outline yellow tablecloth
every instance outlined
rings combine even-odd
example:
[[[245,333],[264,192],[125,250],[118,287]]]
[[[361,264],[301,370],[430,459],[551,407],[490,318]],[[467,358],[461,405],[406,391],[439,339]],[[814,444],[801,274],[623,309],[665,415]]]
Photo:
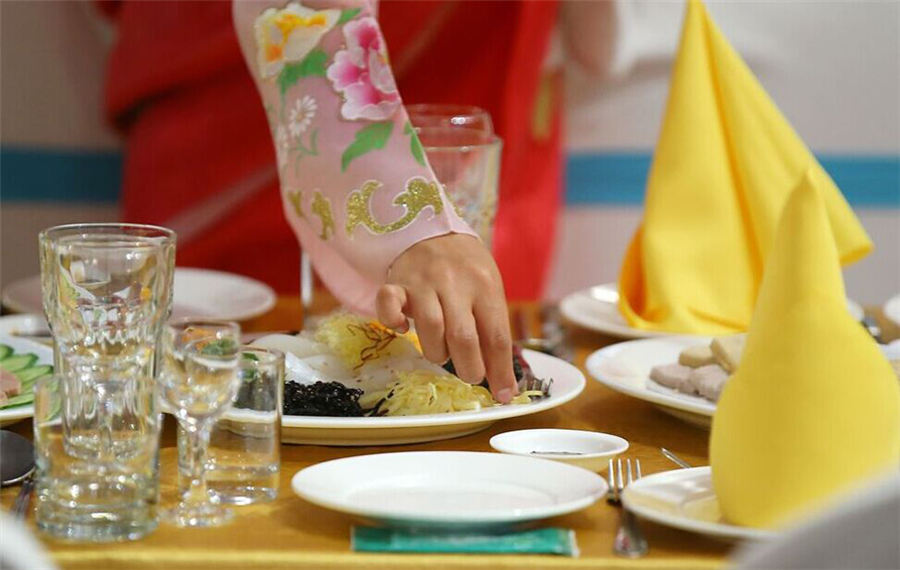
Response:
[[[644,521],[643,527],[651,548],[648,556],[633,561],[613,556],[611,550],[618,519],[618,510],[601,502],[581,512],[547,521],[548,525],[575,529],[581,553],[579,558],[545,556],[360,554],[350,551],[351,518],[308,504],[290,492],[290,479],[299,469],[326,460],[360,454],[404,450],[456,450],[491,451],[487,441],[493,434],[514,429],[552,427],[596,430],[620,435],[632,443],[628,455],[641,459],[645,474],[674,468],[659,452],[659,446],[666,446],[694,465],[706,465],[708,432],[672,418],[646,403],[611,391],[589,378],[585,393],[565,406],[535,415],[503,421],[482,432],[459,439],[407,446],[354,448],[285,445],[282,449],[281,489],[276,502],[240,508],[231,524],[213,529],[182,529],[164,524],[143,540],[118,544],[69,544],[43,540],[60,566],[67,569],[159,569],[170,570],[208,568],[221,570],[252,568],[435,568],[707,568],[724,566],[731,545]],[[243,324],[246,331],[299,329],[303,315],[298,300],[284,297],[269,314]],[[169,417],[164,430],[161,455],[163,504],[173,501],[176,465],[174,424]],[[577,349],[577,364],[582,365],[588,353],[615,340],[581,331],[571,337]],[[18,488],[3,488],[0,499],[4,508],[10,508]],[[537,305],[513,308],[525,312],[536,326]],[[9,428],[30,435],[31,423],[26,420]]]

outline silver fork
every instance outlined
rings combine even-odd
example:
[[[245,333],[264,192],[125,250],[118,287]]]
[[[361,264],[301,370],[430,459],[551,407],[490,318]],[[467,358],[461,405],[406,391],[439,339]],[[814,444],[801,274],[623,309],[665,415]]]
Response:
[[[622,508],[619,527],[615,536],[613,550],[615,554],[632,558],[643,556],[649,549],[648,544],[641,531],[635,515],[622,505],[621,496],[626,486],[641,477],[640,459],[635,459],[635,469],[633,473],[631,459],[627,459],[624,471],[621,457],[615,461],[609,460],[608,476],[609,488],[607,499],[608,503]]]
[[[549,396],[549,391],[553,381],[552,379],[541,379],[536,377],[532,374],[526,374],[519,383],[518,386],[520,392],[533,391],[538,391],[542,394],[535,399],[541,399]]]

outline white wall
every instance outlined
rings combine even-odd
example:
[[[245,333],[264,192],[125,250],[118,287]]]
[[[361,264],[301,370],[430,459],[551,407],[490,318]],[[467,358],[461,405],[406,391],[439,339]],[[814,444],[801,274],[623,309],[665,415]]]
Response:
[[[797,1],[753,1],[708,2],[709,11],[726,37],[743,56],[779,107],[814,152],[900,155],[900,2]],[[577,69],[567,69],[568,136],[570,149],[581,151],[653,148],[666,101],[669,71],[679,37],[683,10],[683,2],[633,0],[623,4],[627,14],[618,57],[631,62],[625,71],[605,82],[586,76]],[[547,295],[555,299],[580,288],[615,280],[626,246],[641,216],[635,208],[567,208],[559,228],[555,264]],[[895,209],[861,210],[856,211],[877,247],[873,255],[845,271],[848,293],[865,304],[879,304],[900,290],[900,211]]]

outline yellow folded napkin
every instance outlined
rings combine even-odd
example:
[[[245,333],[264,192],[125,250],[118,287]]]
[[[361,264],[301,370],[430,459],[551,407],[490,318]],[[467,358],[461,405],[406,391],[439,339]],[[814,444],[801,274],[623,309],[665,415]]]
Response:
[[[861,481],[900,464],[900,387],[891,367],[871,336],[848,314],[839,262],[824,203],[812,177],[805,177],[786,205],[766,268],[739,368],[724,388],[713,419],[710,450],[713,483],[724,516],[734,523],[757,527],[780,526],[805,515]]]
[[[741,59],[724,38],[700,1],[689,1],[672,77],[666,112],[648,181],[644,218],[629,247],[619,276],[620,310],[631,326],[644,329],[701,334],[722,334],[747,330],[765,262],[784,202],[806,172],[823,198],[842,263],[857,261],[871,250],[872,244],[835,184],[801,141]]]

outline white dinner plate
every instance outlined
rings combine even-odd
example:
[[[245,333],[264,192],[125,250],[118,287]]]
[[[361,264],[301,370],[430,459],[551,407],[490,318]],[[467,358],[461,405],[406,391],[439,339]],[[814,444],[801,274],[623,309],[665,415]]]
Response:
[[[205,269],[180,267],[175,270],[172,318],[195,317],[212,318],[232,320],[244,320],[263,314],[274,306],[276,299],[276,294],[268,285],[245,276]],[[2,301],[5,306],[13,311],[21,313],[42,313],[42,308],[40,276],[34,276],[13,283],[5,288]]]
[[[664,525],[713,537],[732,540],[761,540],[774,538],[779,534],[774,531],[734,525],[726,521],[722,516],[712,483],[710,466],[685,469],[680,469],[652,474],[638,480],[626,487],[622,498],[624,505],[638,516]]]
[[[441,451],[387,453],[350,457],[324,462],[299,471],[292,479],[292,488],[297,495],[314,504],[383,524],[415,526],[466,528],[504,527],[570,513],[586,508],[605,495],[607,486],[603,478],[587,470],[548,460],[494,453]]]
[[[681,351],[688,347],[710,343],[710,337],[691,336],[671,337],[637,340],[610,345],[593,353],[587,358],[585,367],[590,375],[609,388],[657,405],[662,410],[695,425],[709,428],[716,405],[705,398],[684,394],[658,384],[649,378],[650,370],[657,365],[676,363]]]
[[[900,327],[900,293],[887,301],[883,307],[883,310],[885,317]]]
[[[498,420],[532,414],[554,408],[572,400],[581,393],[585,385],[585,377],[577,368],[562,360],[545,354],[529,350],[523,350],[523,356],[538,378],[553,378],[549,397],[526,404],[500,406],[474,411],[408,416],[380,417],[356,417],[282,416],[282,441],[289,443],[349,446],[401,444],[442,440],[470,434],[487,428]]]
[[[11,347],[16,354],[21,354],[34,353],[38,358],[35,365],[53,365],[53,352],[50,347],[25,339],[12,336],[6,333],[0,333],[0,344],[5,344]],[[0,426],[7,425],[26,418],[32,417],[34,413],[34,408],[32,403],[6,408],[0,408]],[[10,317],[2,317],[0,321],[6,321],[8,324]]]
[[[569,321],[584,328],[619,338],[633,339],[675,336],[685,336],[666,332],[637,329],[628,324],[618,309],[619,294],[616,283],[606,283],[575,292],[563,298],[560,303],[560,312]],[[847,299],[848,309],[855,320],[861,321],[864,315],[864,310],[857,302]],[[898,296],[897,306],[898,318],[900,320],[900,296]]]
[[[680,352],[688,347],[711,343],[711,337],[691,336],[661,338],[636,340],[614,344],[596,351],[587,357],[585,367],[589,374],[608,388],[654,404],[663,411],[687,422],[708,429],[717,404],[699,396],[689,395],[661,385],[650,379],[649,375],[653,366],[677,363]],[[885,357],[891,360],[900,359],[900,341],[887,345],[879,345]]]

